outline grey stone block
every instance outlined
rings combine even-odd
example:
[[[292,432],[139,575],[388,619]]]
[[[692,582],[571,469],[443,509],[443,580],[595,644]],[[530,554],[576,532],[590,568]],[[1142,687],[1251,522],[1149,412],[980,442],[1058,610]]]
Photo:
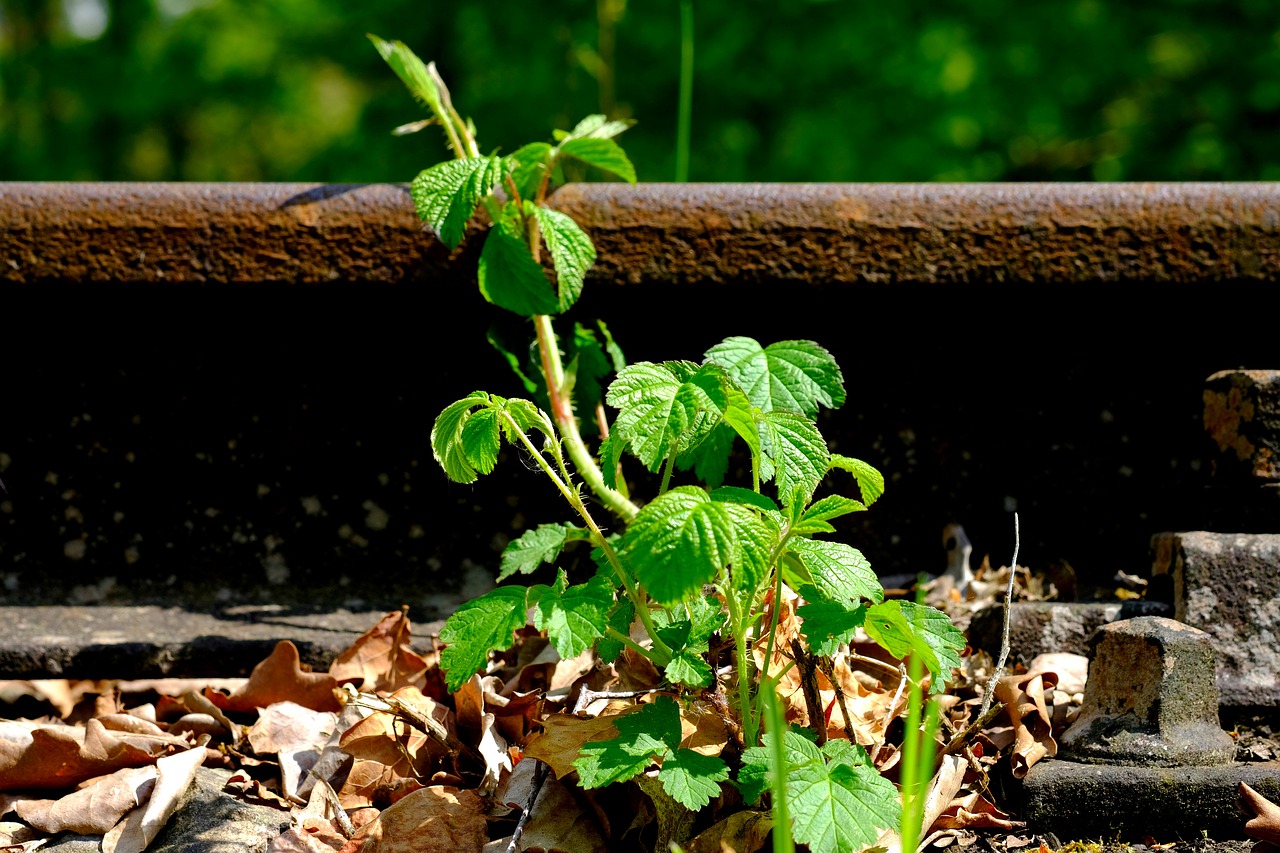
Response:
[[[1136,764],[1148,766],[1219,765],[1230,763],[1235,751],[1234,741],[1219,725],[1213,649],[1207,633],[1163,617],[1142,617],[1104,625],[1095,634],[1083,704],[1078,719],[1061,737],[1062,756],[1080,761]]]
[[[1172,608],[1162,602],[1146,601],[1133,601],[1124,603],[1058,602],[1017,602],[1012,605],[1010,621],[1010,662],[1026,665],[1037,656],[1044,653],[1065,652],[1085,655],[1089,652],[1088,640],[1096,629],[1107,623],[1139,616],[1172,616]],[[975,613],[968,630],[968,638],[971,645],[997,655],[1001,647],[1003,627],[1003,605],[996,605]]]
[[[1209,633],[1217,655],[1217,681],[1222,705],[1234,707],[1280,707],[1280,534],[1239,534],[1196,531],[1162,534],[1152,539],[1155,556],[1153,574],[1171,573],[1174,592],[1174,618]]]
[[[1243,827],[1248,817],[1236,807],[1238,782],[1243,781],[1273,801],[1280,801],[1280,762],[1220,765],[1215,767],[1148,767],[1117,765],[1084,764],[1062,760],[1048,760],[1037,763],[1020,783],[1017,794],[1017,811],[1034,832],[1052,832],[1064,839],[1139,840],[1148,835],[1161,842],[1200,839],[1205,831],[1214,839],[1244,838]]]
[[[175,607],[48,606],[44,607],[0,607],[0,678],[90,678],[224,677],[249,675],[255,665],[269,655],[279,640],[290,640],[298,647],[302,661],[322,670],[364,632],[375,626],[383,612],[301,612],[278,606],[240,607],[217,612],[197,612]],[[430,635],[439,631],[443,623],[413,621],[414,642],[424,650],[430,648]]]

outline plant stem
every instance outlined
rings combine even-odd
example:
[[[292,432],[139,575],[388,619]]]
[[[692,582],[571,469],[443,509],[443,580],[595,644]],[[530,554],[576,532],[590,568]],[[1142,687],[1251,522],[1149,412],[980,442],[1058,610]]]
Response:
[[[776,681],[763,679],[760,688],[770,737],[769,762],[772,777],[770,786],[772,802],[773,836],[773,853],[794,853],[794,843],[792,838],[786,789],[787,765],[785,739],[786,730],[776,696]]]
[[[564,497],[583,520],[591,534],[593,543],[600,547],[627,593],[653,644],[653,649],[659,658],[646,654],[659,665],[665,665],[673,656],[673,651],[657,636],[657,629],[648,610],[648,595],[642,584],[632,577],[590,513],[577,490],[569,488],[568,484],[572,478],[559,448],[560,442],[555,438],[554,425],[546,421],[546,414],[542,413],[547,432],[549,448],[560,471],[557,476],[544,456],[536,450],[527,436],[508,415],[504,415],[538,463],[558,487]]]
[[[605,484],[603,474],[585,444],[568,395],[565,391],[565,373],[550,315],[535,315],[533,319],[536,331],[543,372],[553,416],[571,460],[582,479],[602,503],[611,511],[625,520],[631,520],[639,511],[639,507],[625,496]]]
[[[680,0],[681,36],[681,59],[676,158],[675,181],[681,183],[688,182],[690,153],[694,48],[694,31],[693,0]]]
[[[665,494],[668,490],[675,463],[676,453],[676,448],[672,447],[671,451],[665,463],[659,490],[659,495]]]
[[[734,639],[737,662],[738,702],[744,737],[744,747],[749,748],[757,745],[759,734],[757,719],[753,712],[751,692],[752,674],[754,670],[754,662],[750,655],[748,644],[749,625],[738,604],[736,595],[731,591],[726,591],[725,597],[729,613],[729,621]]]

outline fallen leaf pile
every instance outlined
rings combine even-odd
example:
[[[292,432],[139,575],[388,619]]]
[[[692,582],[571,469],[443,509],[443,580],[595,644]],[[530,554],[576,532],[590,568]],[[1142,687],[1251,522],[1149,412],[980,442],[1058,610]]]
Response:
[[[219,769],[226,794],[287,813],[289,828],[271,842],[270,853],[421,853],[506,850],[591,851],[666,850],[673,841],[686,851],[751,853],[767,846],[772,824],[767,805],[744,803],[732,781],[722,781],[707,807],[696,813],[675,802],[659,782],[657,766],[627,782],[584,791],[574,765],[585,746],[617,736],[620,720],[672,695],[651,663],[627,650],[611,665],[588,652],[565,661],[543,635],[525,628],[513,647],[451,695],[446,691],[435,651],[421,656],[412,649],[407,609],[390,613],[323,672],[308,672],[292,643],[282,641],[248,678],[218,683],[0,682],[0,696],[24,694],[44,700],[55,713],[38,720],[0,720],[0,851],[31,851],[62,832],[101,837],[105,853],[140,853],[155,839],[202,767]],[[975,717],[992,664],[985,654],[968,655],[939,699],[945,715],[922,834],[926,845],[969,847],[980,828],[1009,832],[1018,827],[987,795],[987,774],[1001,761],[1021,776],[1036,760],[1051,755],[1083,688],[1084,658],[1054,655],[1000,681],[996,696],[1008,709],[982,728],[958,737]],[[884,777],[897,782],[901,725],[907,702],[904,665],[865,637],[821,660],[799,646],[798,597],[788,592],[781,603],[771,669],[791,665],[778,690],[788,722],[817,729],[820,740],[848,739],[863,746]],[[681,754],[719,755],[735,768],[745,747],[722,689],[684,697],[679,704]],[[762,665],[767,643],[754,648]],[[880,841],[894,850],[895,836]]]

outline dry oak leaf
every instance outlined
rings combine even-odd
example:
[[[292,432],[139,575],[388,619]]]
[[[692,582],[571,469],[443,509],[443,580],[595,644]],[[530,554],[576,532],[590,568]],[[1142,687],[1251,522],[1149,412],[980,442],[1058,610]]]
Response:
[[[488,839],[484,802],[475,792],[447,786],[433,786],[413,792],[382,812],[377,819],[358,830],[342,849],[342,853],[480,853]]]
[[[360,682],[357,686],[361,692],[391,692],[407,686],[413,686],[421,690],[425,689],[428,661],[410,648],[411,627],[406,608],[386,614],[378,624],[357,639],[352,646],[337,657],[329,669],[329,674],[339,682],[351,680]]]
[[[754,853],[764,847],[772,828],[772,817],[766,812],[743,810],[735,813],[714,824],[683,845],[683,849],[690,853]]]
[[[76,791],[57,800],[31,800],[16,804],[15,810],[21,819],[42,832],[53,834],[67,831],[83,835],[103,835],[118,823],[124,815],[146,801],[150,796],[157,774],[156,767],[150,765],[139,768],[126,768],[85,783]]]
[[[1023,779],[1033,765],[1046,756],[1052,758],[1057,754],[1058,746],[1052,735],[1052,719],[1045,702],[1044,691],[1057,683],[1057,675],[1051,672],[1033,673],[999,678],[994,691],[996,699],[1004,704],[1015,731],[1014,749],[1011,758],[1014,778]]]
[[[608,853],[611,849],[603,835],[594,814],[584,809],[581,803],[558,780],[547,778],[544,782],[533,804],[521,841],[520,849],[565,850],[574,853]],[[533,798],[533,776],[538,763],[533,761],[521,761],[499,789],[497,801],[523,809]],[[501,851],[505,851],[511,839],[509,835],[501,844],[490,842]]]
[[[343,807],[349,809],[372,805],[376,801],[382,801],[380,793],[403,793],[405,786],[420,787],[416,780],[430,777],[433,767],[448,754],[444,746],[417,728],[409,725],[392,713],[379,711],[359,721],[342,734],[339,744],[341,750],[354,758],[354,763],[339,796]],[[423,716],[437,722],[452,737],[455,731],[452,710],[421,694],[416,688],[408,687],[394,693],[393,698]]]
[[[187,743],[184,739],[170,736],[141,735],[110,731],[95,719],[89,719],[84,728],[58,724],[39,725],[0,721],[0,790],[35,789],[64,789],[123,768],[149,765],[174,745]]]
[[[307,820],[302,826],[292,827],[271,841],[265,853],[332,853],[343,848],[348,839],[327,821]]]
[[[1240,782],[1238,786],[1239,795],[1246,807],[1256,815],[1245,824],[1244,830],[1246,835],[1273,846],[1280,846],[1280,807],[1264,797],[1244,782]]]
[[[643,705],[614,700],[599,717],[583,718],[568,714],[559,714],[544,719],[544,731],[531,737],[524,749],[524,758],[534,758],[549,765],[557,778],[562,778],[569,773],[576,772],[573,763],[578,757],[583,744],[591,741],[614,738],[619,734],[613,723],[619,716],[639,711]]]
[[[254,668],[247,683],[228,695],[207,687],[203,694],[219,708],[226,711],[251,711],[281,702],[291,702],[316,711],[339,711],[340,705],[334,694],[338,682],[329,673],[313,673],[303,668],[297,648],[292,642],[285,640],[279,642],[271,654]]]
[[[247,736],[250,744],[257,755],[276,754],[280,763],[282,788],[285,799],[299,799],[298,788],[320,756],[321,751],[336,727],[337,713],[314,711],[291,702],[280,702],[263,709]]]

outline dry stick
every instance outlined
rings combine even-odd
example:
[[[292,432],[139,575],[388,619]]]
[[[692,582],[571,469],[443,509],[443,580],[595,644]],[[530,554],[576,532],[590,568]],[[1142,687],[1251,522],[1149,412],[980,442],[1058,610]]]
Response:
[[[583,713],[589,705],[598,699],[616,699],[639,698],[659,691],[654,689],[630,691],[596,691],[589,688],[584,684],[581,689],[573,711],[575,715]]]
[[[799,667],[801,684],[811,727],[817,734],[816,743],[819,747],[827,741],[825,718],[817,682],[817,671],[815,665],[815,656],[806,651],[798,638],[792,638],[791,645],[794,659]]]
[[[531,815],[534,805],[548,775],[549,767],[545,762],[537,761],[534,771],[530,796],[513,832],[512,838],[506,848],[505,853],[516,853],[524,830]]]
[[[1014,516],[1015,542],[1011,564],[1009,580],[1004,599],[1004,613],[1002,646],[998,662],[987,685],[979,716],[980,720],[986,715],[991,706],[994,695],[994,690],[1008,657],[1010,649],[1010,629],[1012,594],[1016,574],[1017,560],[1020,543],[1019,517],[1015,511]]]
[[[830,658],[818,657],[818,664],[832,685],[835,692],[837,701],[842,713],[844,728],[846,736],[851,743],[857,743],[850,714],[847,705],[845,694],[836,677],[834,663]]]
[[[901,698],[909,679],[905,664],[899,664],[900,681],[892,701],[886,712],[882,727],[883,734],[887,737],[888,728],[896,714],[895,710],[898,702]],[[884,744],[883,738],[876,746],[870,756],[873,766],[876,761]]]

